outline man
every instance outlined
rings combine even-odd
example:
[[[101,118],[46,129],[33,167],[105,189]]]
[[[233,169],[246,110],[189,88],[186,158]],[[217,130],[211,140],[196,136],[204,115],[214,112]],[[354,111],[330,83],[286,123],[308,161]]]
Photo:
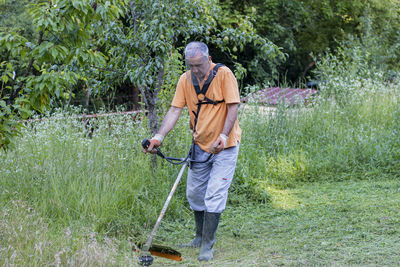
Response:
[[[193,163],[188,172],[187,187],[187,198],[191,208],[193,209],[196,227],[196,236],[190,243],[182,246],[191,247],[200,247],[199,261],[207,261],[213,259],[213,247],[215,240],[215,235],[221,214],[225,208],[229,189],[235,170],[238,155],[241,132],[237,117],[240,98],[236,79],[230,69],[213,63],[209,54],[207,45],[201,42],[190,42],[185,49],[185,59],[189,70],[180,77],[171,107],[167,113],[158,132],[150,141],[150,145],[144,152],[154,152],[153,148],[160,146],[165,136],[175,125],[183,108],[187,105],[190,115],[190,123],[193,133],[194,150],[191,157],[198,161],[207,160],[212,153],[214,155],[205,163]]]

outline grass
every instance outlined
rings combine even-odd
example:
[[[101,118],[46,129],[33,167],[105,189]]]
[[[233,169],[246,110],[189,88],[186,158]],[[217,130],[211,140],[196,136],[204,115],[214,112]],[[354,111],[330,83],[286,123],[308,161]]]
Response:
[[[201,264],[205,266],[374,266],[397,265],[400,260],[400,218],[398,214],[398,208],[400,204],[400,182],[396,177],[379,180],[374,180],[312,183],[288,189],[269,188],[271,203],[262,205],[253,203],[239,206],[229,206],[223,215],[218,233],[214,260],[210,263]],[[0,264],[5,265],[44,265],[92,266],[136,265],[135,254],[131,252],[131,241],[127,236],[117,239],[98,235],[93,230],[77,227],[68,227],[59,229],[50,224],[22,202],[14,202],[2,211],[0,222],[1,229]],[[183,210],[182,215],[174,220],[167,220],[162,223],[155,242],[173,247],[190,239],[194,230],[190,214]],[[183,261],[179,263],[156,257],[154,266],[198,266],[197,257],[197,250],[182,249]]]
[[[329,183],[316,183],[300,186],[296,188],[283,190],[269,189],[273,201],[267,205],[259,205],[251,204],[243,206],[230,207],[224,214],[218,233],[218,240],[216,245],[215,260],[206,266],[382,266],[397,265],[400,260],[400,218],[398,214],[398,209],[400,202],[400,181],[396,179],[386,179],[379,181],[374,180],[360,181],[348,181]],[[177,244],[192,234],[190,225],[182,225],[176,226],[175,234],[164,230],[161,235],[172,244]],[[183,249],[184,260],[181,264],[185,266],[197,266],[196,258],[197,254],[196,250]],[[157,260],[158,266],[181,265],[165,260]]]
[[[106,265],[111,266],[117,263],[126,266],[136,264],[135,259],[131,257],[128,249],[122,250],[121,242],[113,238],[103,237],[100,241],[98,233],[83,224],[77,226],[71,225],[67,227],[61,227],[53,222],[45,219],[39,214],[25,203],[21,201],[13,201],[2,207],[0,214],[0,265],[5,266],[92,266]]]
[[[117,117],[91,122],[96,131],[90,139],[81,120],[73,116],[58,114],[49,119],[29,124],[15,149],[2,157],[7,168],[1,168],[0,199],[6,203],[15,199],[20,199],[33,205],[36,211],[60,225],[68,225],[77,221],[94,226],[95,231],[116,234],[122,231],[137,235],[142,231],[143,225],[153,221],[159,212],[157,208],[164,201],[157,196],[165,195],[176,171],[173,167],[160,161],[159,167],[153,173],[151,166],[151,157],[145,156],[141,151],[140,142],[147,134],[142,126],[142,122],[134,121],[128,116]],[[174,200],[171,206],[181,205]],[[172,215],[176,209],[172,208]]]
[[[336,103],[330,98],[322,97],[315,102],[312,108],[287,109],[281,106],[273,112],[262,113],[256,106],[245,113],[250,116],[242,116],[241,121],[243,137],[237,175],[238,179],[242,184],[253,183],[263,188],[272,185],[282,188],[295,186],[300,182],[320,181],[324,179],[328,181],[346,180],[353,176],[366,177],[382,174],[399,175],[400,161],[400,130],[398,122],[400,118],[399,92],[398,87],[384,87],[380,86],[378,91],[360,93],[356,91],[346,99],[347,103],[344,107]],[[253,192],[252,198],[257,197],[260,192]]]

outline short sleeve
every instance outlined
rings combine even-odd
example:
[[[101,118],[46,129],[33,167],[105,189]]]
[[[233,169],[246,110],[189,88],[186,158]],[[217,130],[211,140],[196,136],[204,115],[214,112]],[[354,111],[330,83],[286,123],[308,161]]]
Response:
[[[223,85],[222,86],[223,90],[223,94],[225,102],[229,104],[230,103],[240,103],[240,98],[238,86],[237,81],[234,75],[231,70],[227,69],[227,70],[223,72],[224,76],[222,81]]]
[[[171,104],[171,105],[175,107],[182,108],[186,106],[185,89],[184,91],[186,79],[184,78],[185,74],[182,74],[178,82],[173,100]]]

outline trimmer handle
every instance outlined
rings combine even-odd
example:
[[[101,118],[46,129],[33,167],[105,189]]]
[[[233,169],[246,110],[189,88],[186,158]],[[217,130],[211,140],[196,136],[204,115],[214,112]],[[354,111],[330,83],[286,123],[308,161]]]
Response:
[[[142,143],[142,147],[147,150],[150,145],[150,141],[149,140],[145,138],[146,139],[143,139]],[[156,149],[156,154],[161,157],[164,158],[165,158],[165,157],[158,148],[155,147],[152,149]]]
[[[147,150],[150,144],[150,141],[149,140],[145,138],[146,139],[143,139],[142,143],[142,147]]]

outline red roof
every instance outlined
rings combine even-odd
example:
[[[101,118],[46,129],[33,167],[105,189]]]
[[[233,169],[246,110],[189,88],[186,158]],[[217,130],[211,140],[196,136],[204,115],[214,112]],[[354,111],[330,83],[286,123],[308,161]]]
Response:
[[[286,103],[288,105],[294,105],[299,102],[307,102],[310,97],[318,93],[318,90],[314,89],[287,88],[273,87],[271,88],[267,88],[253,93],[248,96],[241,99],[241,101],[245,103],[250,102],[256,102],[269,105],[274,105],[278,104],[282,102]]]

